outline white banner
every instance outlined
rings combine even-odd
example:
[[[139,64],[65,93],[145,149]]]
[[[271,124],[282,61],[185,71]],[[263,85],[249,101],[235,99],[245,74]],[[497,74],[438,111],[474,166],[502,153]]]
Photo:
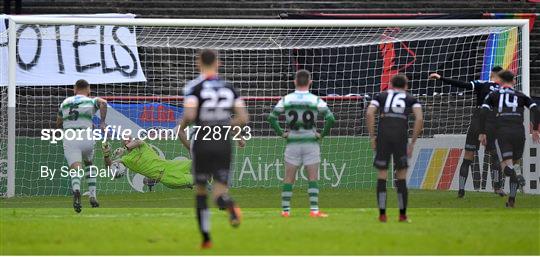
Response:
[[[17,85],[43,86],[72,85],[79,79],[86,79],[90,84],[111,83],[145,82],[146,80],[141,66],[137,49],[136,34],[134,27],[116,26],[50,25],[40,25],[26,24],[17,26],[17,72],[16,77]],[[8,15],[0,16],[0,68],[0,85],[5,86],[8,80],[7,72],[8,62],[7,21]],[[108,17],[109,18],[134,18],[133,14],[97,14],[95,15],[49,15],[49,17],[74,17],[85,19]]]

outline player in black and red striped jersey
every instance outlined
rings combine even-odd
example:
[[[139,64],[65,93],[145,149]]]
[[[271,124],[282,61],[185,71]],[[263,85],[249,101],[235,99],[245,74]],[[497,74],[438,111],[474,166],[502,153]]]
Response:
[[[524,185],[525,180],[521,177],[521,182],[514,168],[513,164],[520,160],[523,154],[525,143],[524,112],[524,108],[530,108],[533,121],[533,142],[540,143],[540,110],[536,104],[531,99],[523,93],[513,88],[515,82],[513,73],[506,70],[498,74],[500,88],[487,96],[483,103],[480,115],[480,131],[479,140],[482,144],[486,145],[486,121],[490,112],[495,112],[495,145],[500,164],[504,174],[510,178],[510,189],[509,196],[506,207],[514,207],[518,183]]]
[[[456,87],[469,90],[473,90],[476,96],[476,109],[474,110],[470,125],[467,132],[465,147],[465,151],[460,169],[459,178],[459,186],[458,197],[461,198],[465,196],[465,186],[471,164],[473,163],[475,154],[479,149],[478,134],[479,136],[479,119],[480,109],[486,96],[493,91],[499,88],[498,84],[495,82],[498,78],[497,74],[503,70],[499,65],[492,68],[490,75],[490,80],[476,80],[468,82],[461,81],[443,77],[436,73],[430,74],[429,79],[437,79]],[[505,194],[502,188],[502,178],[495,152],[494,141],[494,114],[488,115],[487,132],[487,140],[486,151],[489,155],[491,166],[493,184],[495,193],[504,196]],[[473,181],[480,181],[480,173],[474,172],[473,177]]]

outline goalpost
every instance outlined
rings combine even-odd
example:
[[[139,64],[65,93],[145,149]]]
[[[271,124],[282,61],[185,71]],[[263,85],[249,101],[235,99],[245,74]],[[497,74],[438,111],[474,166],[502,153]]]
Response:
[[[353,188],[371,188],[376,178],[363,114],[370,97],[386,88],[390,77],[401,71],[411,78],[411,91],[425,106],[425,129],[423,137],[411,159],[408,183],[412,188],[435,189],[452,189],[464,142],[474,103],[472,94],[428,79],[429,72],[438,72],[444,76],[467,81],[485,78],[492,66],[500,65],[517,73],[517,88],[529,95],[529,20],[254,20],[222,19],[210,20],[186,19],[55,18],[51,17],[10,16],[8,29],[0,34],[0,43],[7,42],[7,47],[0,48],[0,57],[4,71],[0,73],[0,122],[2,126],[0,130],[0,194],[9,197],[16,195],[69,195],[68,178],[49,179],[40,177],[40,167],[44,165],[57,168],[66,164],[61,143],[53,144],[39,139],[42,129],[53,128],[60,101],[72,94],[70,83],[61,80],[71,65],[92,84],[92,95],[108,99],[109,105],[108,124],[133,129],[171,128],[182,112],[182,89],[185,83],[198,75],[194,60],[199,49],[210,48],[219,51],[221,62],[220,75],[238,89],[246,101],[250,112],[253,137],[244,149],[236,149],[231,183],[233,187],[277,187],[283,174],[283,157],[284,141],[275,136],[265,118],[280,97],[293,90],[292,81],[295,71],[303,67],[313,73],[313,91],[327,101],[336,118],[336,123],[329,137],[323,140],[320,177],[322,187]],[[20,76],[32,76],[29,64],[39,68],[39,61],[32,58],[38,50],[56,54],[60,72],[45,75],[36,84],[19,82]],[[145,191],[141,176],[130,174],[123,179],[98,178],[98,193]],[[166,159],[187,157],[188,153],[175,140],[149,140],[150,144]],[[538,180],[538,172],[530,172],[530,141],[528,137],[521,171],[528,180],[525,192],[538,193],[538,188],[530,188],[530,181]],[[60,61],[68,50],[75,52],[75,63]],[[27,43],[37,45],[29,54],[18,51],[20,46]],[[94,159],[96,165],[103,166],[98,142]],[[57,46],[53,51],[39,48],[48,44]],[[134,61],[124,65],[121,58]],[[116,74],[123,76],[120,80],[112,77]],[[298,183],[304,183],[302,172]],[[120,142],[113,142],[114,147],[120,146]]]

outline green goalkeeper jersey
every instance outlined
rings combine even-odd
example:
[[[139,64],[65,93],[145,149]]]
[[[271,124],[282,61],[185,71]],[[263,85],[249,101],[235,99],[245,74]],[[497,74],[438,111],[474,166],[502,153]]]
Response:
[[[280,137],[284,133],[283,129],[280,127],[277,119],[280,114],[285,114],[286,118],[287,126],[289,130],[289,135],[287,138],[287,143],[304,142],[317,142],[316,131],[316,127],[315,127],[318,115],[322,115],[325,120],[325,124],[321,136],[326,136],[329,132],[334,122],[334,117],[324,100],[308,91],[300,91],[296,90],[296,91],[285,96],[278,102],[268,119],[272,127]]]
[[[184,187],[192,184],[191,165],[191,160],[167,160],[160,157],[153,148],[144,141],[140,146],[130,151],[121,158],[122,163],[131,171],[138,173],[151,179],[158,180],[166,186],[170,188],[175,188]]]

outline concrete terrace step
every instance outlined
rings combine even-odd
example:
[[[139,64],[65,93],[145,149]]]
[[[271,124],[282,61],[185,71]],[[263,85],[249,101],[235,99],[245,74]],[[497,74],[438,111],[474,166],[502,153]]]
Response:
[[[441,9],[421,8],[405,8],[373,7],[334,8],[319,9],[311,7],[299,8],[230,8],[232,7],[215,8],[181,7],[168,9],[160,7],[134,7],[126,8],[101,6],[85,7],[85,8],[69,6],[61,7],[63,13],[72,13],[76,14],[93,13],[122,12],[128,12],[140,15],[143,17],[147,14],[154,16],[165,15],[180,17],[184,15],[199,15],[202,17],[209,17],[214,14],[225,15],[231,15],[231,17],[254,14],[264,16],[278,15],[282,13],[307,12],[346,13],[403,13],[434,12]],[[48,14],[58,13],[58,7],[52,6],[43,6],[41,7],[32,7],[24,8],[24,13],[31,14],[35,14],[39,13]],[[515,12],[516,8],[501,6],[489,9],[494,12]],[[444,8],[445,12],[450,13],[461,13],[463,8],[453,6]],[[485,8],[476,6],[466,9],[470,13],[481,13],[485,11]],[[523,8],[521,12],[534,12],[535,8]]]

